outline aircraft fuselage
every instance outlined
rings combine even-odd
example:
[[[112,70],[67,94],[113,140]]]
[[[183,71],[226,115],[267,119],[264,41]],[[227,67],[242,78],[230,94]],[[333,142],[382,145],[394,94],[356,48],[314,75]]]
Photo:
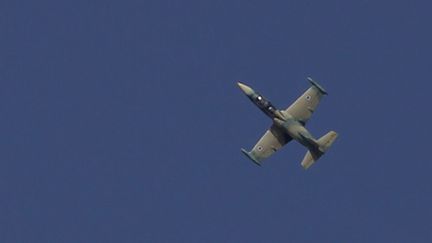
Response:
[[[294,139],[303,145],[311,149],[315,149],[317,145],[316,144],[315,140],[308,130],[298,121],[289,114],[283,111],[277,109],[270,101],[260,94],[248,86],[241,83],[237,83],[242,90],[253,103],[264,113],[270,118],[272,119],[274,124],[284,132],[285,134]]]

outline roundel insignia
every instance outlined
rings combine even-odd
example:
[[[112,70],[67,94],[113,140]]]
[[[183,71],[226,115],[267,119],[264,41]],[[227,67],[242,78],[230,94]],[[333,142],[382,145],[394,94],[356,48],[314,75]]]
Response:
[[[306,100],[310,100],[311,98],[312,97],[308,95],[307,97],[306,95]]]
[[[263,147],[261,146],[259,146],[257,147],[258,151],[262,151]]]

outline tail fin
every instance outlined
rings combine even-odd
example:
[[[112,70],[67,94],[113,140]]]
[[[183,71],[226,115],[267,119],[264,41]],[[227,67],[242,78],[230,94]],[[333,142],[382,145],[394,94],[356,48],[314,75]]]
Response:
[[[331,131],[317,140],[317,144],[319,145],[319,150],[315,151],[313,151],[309,150],[306,154],[301,164],[305,170],[306,169],[307,169],[325,153],[331,146],[339,134],[335,133],[337,132]]]

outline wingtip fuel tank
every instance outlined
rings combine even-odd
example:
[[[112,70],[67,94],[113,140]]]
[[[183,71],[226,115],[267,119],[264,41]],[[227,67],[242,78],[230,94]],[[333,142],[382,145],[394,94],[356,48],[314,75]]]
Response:
[[[261,165],[262,161],[270,156],[290,141],[295,140],[307,148],[308,150],[301,164],[306,169],[316,162],[329,148],[337,138],[337,133],[333,131],[328,133],[319,139],[315,139],[309,131],[305,127],[305,125],[312,115],[319,103],[321,98],[328,93],[323,87],[311,78],[307,78],[311,85],[297,100],[286,109],[280,110],[273,106],[270,101],[247,85],[237,81],[237,84],[242,91],[259,109],[274,121],[271,126],[260,139],[250,152],[241,148],[242,153],[244,154],[257,165]]]
[[[322,94],[327,95],[328,95],[328,93],[323,87],[310,77],[307,77],[307,80],[321,92]]]
[[[256,164],[256,165],[261,166],[261,164],[258,159],[249,152],[242,148],[241,151],[244,155],[245,155]]]

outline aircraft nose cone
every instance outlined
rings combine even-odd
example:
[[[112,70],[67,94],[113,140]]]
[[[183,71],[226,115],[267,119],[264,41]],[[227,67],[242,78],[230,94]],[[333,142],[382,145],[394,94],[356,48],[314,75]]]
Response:
[[[255,93],[253,89],[246,85],[240,82],[237,82],[237,84],[242,91],[248,96],[253,95],[251,94]]]

